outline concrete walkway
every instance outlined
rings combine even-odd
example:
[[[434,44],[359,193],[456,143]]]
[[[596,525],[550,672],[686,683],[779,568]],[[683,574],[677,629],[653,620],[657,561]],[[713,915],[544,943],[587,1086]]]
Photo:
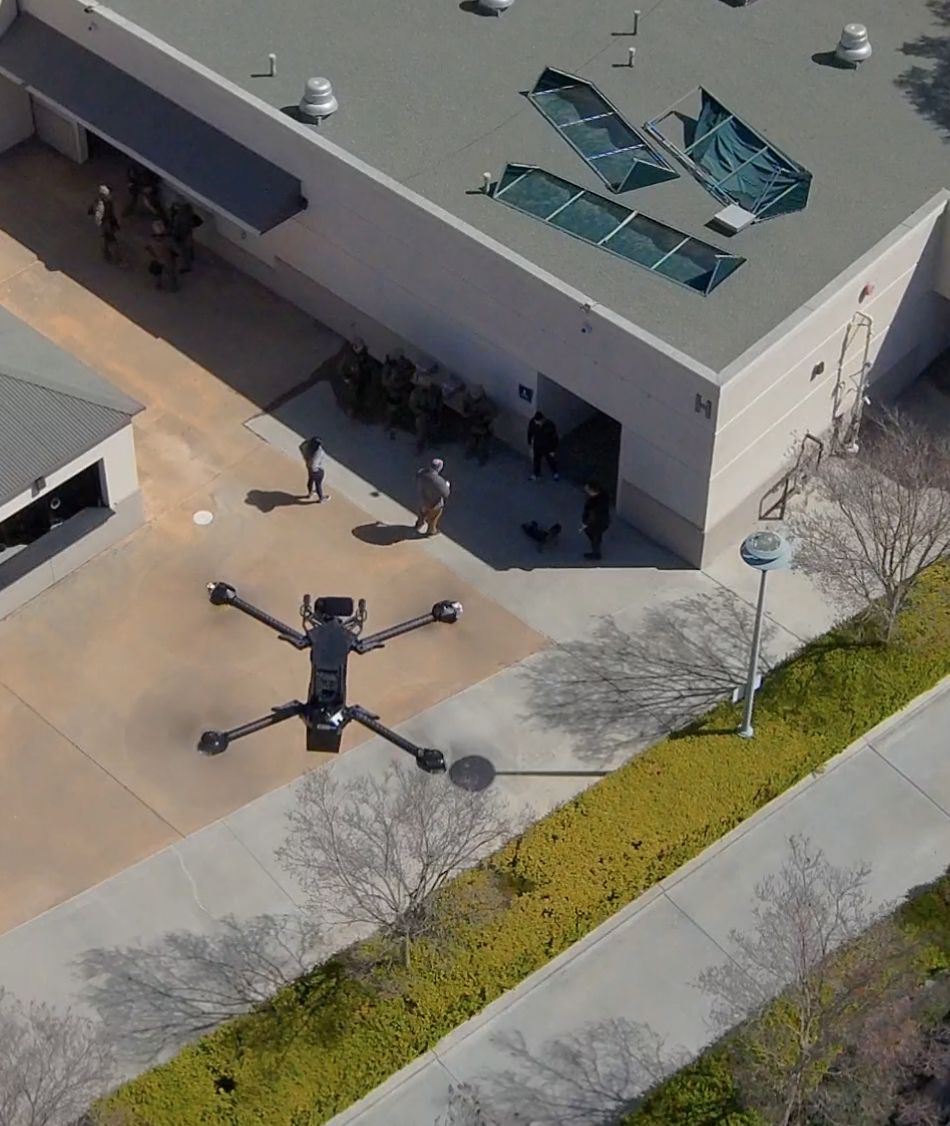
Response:
[[[715,1038],[709,998],[694,985],[700,972],[736,953],[728,935],[750,925],[753,885],[783,865],[789,836],[805,835],[836,865],[869,863],[869,897],[877,908],[940,875],[950,861],[950,778],[946,733],[950,725],[950,678],[942,685],[862,738],[820,773],[810,777],[452,1034],[353,1108],[333,1119],[333,1126],[390,1126],[393,1122],[429,1126],[446,1110],[449,1084],[475,1083],[500,1122],[548,1126],[608,1125],[661,1073],[698,1052]]]

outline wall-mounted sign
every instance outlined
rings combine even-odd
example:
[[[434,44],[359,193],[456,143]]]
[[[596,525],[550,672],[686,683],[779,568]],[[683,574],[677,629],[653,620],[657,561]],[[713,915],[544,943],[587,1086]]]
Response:
[[[534,391],[531,387],[521,384],[519,384],[518,394],[519,392],[519,398],[529,403],[531,403],[533,399]]]

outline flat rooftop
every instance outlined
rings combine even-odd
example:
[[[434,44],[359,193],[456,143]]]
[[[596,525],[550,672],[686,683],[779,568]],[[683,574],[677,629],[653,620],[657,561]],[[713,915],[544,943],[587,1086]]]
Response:
[[[950,182],[950,118],[933,74],[925,40],[950,34],[929,0],[764,0],[738,9],[721,0],[661,0],[643,4],[637,38],[630,37],[635,0],[518,0],[502,17],[482,16],[472,0],[414,0],[367,4],[322,0],[273,0],[263,7],[243,0],[108,0],[121,14],[277,108],[297,103],[306,77],[324,74],[332,80],[341,109],[319,128],[322,135],[601,303],[717,371],[771,330]],[[682,175],[671,182],[614,195],[524,96],[547,66],[591,80],[637,129],[699,85],[814,175],[806,209],[754,225],[730,239],[705,226],[722,205],[674,160]],[[475,192],[487,170],[497,179],[507,162],[535,165],[748,260],[709,296],[693,292]],[[845,22],[865,22],[875,53],[856,73],[827,65],[821,57],[833,50]],[[267,70],[267,52],[278,55],[277,77],[254,77]],[[636,66],[626,65],[630,45],[637,47]]]

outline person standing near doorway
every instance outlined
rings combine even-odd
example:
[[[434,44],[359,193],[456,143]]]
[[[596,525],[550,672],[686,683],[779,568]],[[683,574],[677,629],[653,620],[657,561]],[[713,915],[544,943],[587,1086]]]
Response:
[[[323,487],[326,471],[327,457],[325,449],[320,439],[314,436],[301,443],[299,448],[307,470],[307,493],[310,500],[315,497],[318,504],[331,499],[329,494],[324,493]]]
[[[111,191],[107,185],[99,185],[97,196],[86,212],[93,217],[100,234],[102,253],[106,262],[121,264],[122,258],[121,249],[118,238],[119,224]]]
[[[161,199],[161,180],[153,171],[131,162],[127,167],[127,178],[128,200],[123,215],[127,217],[137,213],[140,201],[144,204],[148,213],[164,221],[167,217]]]
[[[589,540],[590,550],[583,555],[585,559],[599,561],[602,557],[602,539],[610,524],[610,498],[608,492],[599,482],[589,480],[585,486],[586,497],[582,517],[582,530]]]
[[[393,355],[387,355],[381,377],[384,396],[384,424],[390,439],[395,440],[397,419],[407,410],[416,374],[416,366],[400,350]]]
[[[416,384],[410,396],[408,406],[413,416],[416,439],[416,452],[421,453],[439,429],[443,410],[443,395],[441,387],[431,373],[418,374]]]
[[[532,469],[531,480],[536,481],[540,478],[542,462],[546,462],[555,481],[559,480],[557,453],[559,446],[559,436],[556,424],[539,410],[535,414],[529,422],[527,433],[527,441],[532,453]]]
[[[468,433],[466,445],[466,457],[477,457],[479,464],[483,465],[487,462],[490,452],[496,411],[495,407],[482,386],[478,385],[467,391],[462,401],[461,412],[468,423]]]
[[[178,263],[179,255],[162,221],[156,220],[152,225],[152,240],[145,246],[146,253],[150,259],[148,269],[158,289],[168,289],[173,292],[179,290]]]
[[[374,363],[363,340],[357,337],[343,345],[336,361],[337,369],[341,383],[342,397],[345,410],[350,418],[357,418],[365,412],[372,382]]]
[[[197,227],[203,225],[203,221],[195,212],[189,202],[176,202],[171,205],[169,213],[169,233],[174,246],[180,256],[181,262],[180,272],[185,273],[192,269],[195,255],[194,244],[194,233]]]
[[[440,521],[444,513],[445,504],[450,494],[451,488],[450,483],[443,475],[444,461],[439,458],[434,458],[427,467],[417,470],[417,518],[414,529],[428,536],[438,535]]]

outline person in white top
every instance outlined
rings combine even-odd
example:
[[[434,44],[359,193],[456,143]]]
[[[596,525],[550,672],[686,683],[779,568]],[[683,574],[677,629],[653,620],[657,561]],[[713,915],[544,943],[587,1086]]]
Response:
[[[318,504],[331,499],[323,490],[327,459],[326,451],[320,439],[316,437],[312,437],[302,442],[299,448],[307,469],[307,494],[310,499],[316,498]]]

